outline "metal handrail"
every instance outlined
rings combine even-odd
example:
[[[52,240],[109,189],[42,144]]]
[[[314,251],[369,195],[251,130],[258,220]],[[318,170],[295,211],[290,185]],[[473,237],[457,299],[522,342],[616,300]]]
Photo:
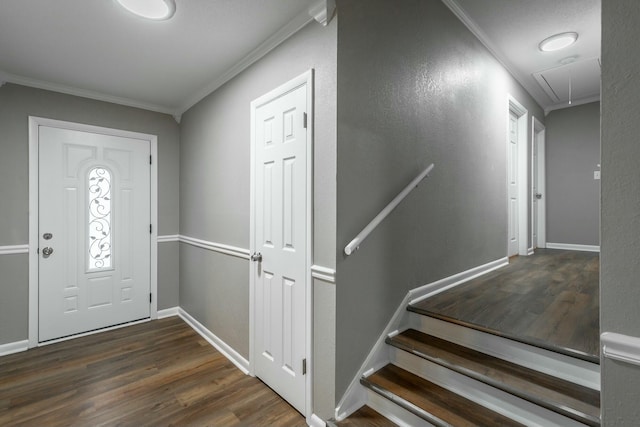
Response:
[[[428,176],[431,171],[434,167],[434,164],[431,164],[405,187],[380,213],[349,243],[344,247],[344,253],[348,256],[357,250],[358,250],[360,245],[377,226],[390,214],[411,191],[418,186],[423,179]]]

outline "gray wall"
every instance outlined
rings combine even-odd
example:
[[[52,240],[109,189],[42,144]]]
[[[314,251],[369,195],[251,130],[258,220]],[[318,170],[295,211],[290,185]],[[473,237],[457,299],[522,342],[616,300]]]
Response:
[[[546,206],[547,242],[586,245],[599,245],[600,181],[594,179],[594,171],[599,170],[600,158],[600,102],[587,104],[553,111],[546,117]]]
[[[250,245],[250,180],[250,102],[311,68],[315,69],[314,118],[314,264],[331,268],[335,267],[336,138],[336,20],[327,27],[312,22],[263,58],[187,111],[181,120],[180,232],[184,235],[204,240],[248,249]],[[181,244],[180,253],[180,306],[244,357],[249,359],[249,261]],[[314,409],[318,415],[327,418],[331,416],[335,403],[333,396],[335,286],[314,281],[314,294],[317,298],[314,308],[315,337],[324,340],[316,345],[314,372],[321,372],[316,378],[316,401]]]
[[[0,198],[0,246],[27,244],[28,240],[28,121],[29,115],[158,135],[159,165],[159,234],[178,234],[179,133],[177,123],[168,115],[12,84],[0,86]],[[28,339],[28,254],[0,255],[0,344]],[[178,277],[177,267],[171,271],[163,268],[177,261],[177,252],[163,248],[161,243],[159,263],[159,309],[178,305],[177,295]]]
[[[635,0],[602,0],[602,184],[601,237],[601,332],[607,331],[640,337],[640,311],[637,306],[640,299],[640,264],[637,257],[640,252],[640,169],[638,161],[640,157],[640,145],[637,140],[640,133],[640,106],[640,84],[638,77],[640,58],[637,41],[640,36],[640,4]],[[640,367],[604,359],[602,365],[602,413],[604,426],[637,426],[640,419]]]
[[[336,397],[340,398],[408,290],[506,256],[507,231],[506,152],[507,94],[511,94],[540,120],[544,120],[541,109],[454,15],[439,0],[404,0],[400,8],[396,0],[338,0],[338,145],[337,274]],[[352,256],[345,258],[342,249],[406,184],[432,161],[436,166],[430,178],[413,192]]]

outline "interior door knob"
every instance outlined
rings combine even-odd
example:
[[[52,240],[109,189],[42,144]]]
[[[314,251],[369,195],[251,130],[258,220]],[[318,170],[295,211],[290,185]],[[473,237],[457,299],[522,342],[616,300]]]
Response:
[[[535,194],[536,199],[542,199],[542,194],[540,193],[536,193],[538,194]]]
[[[48,258],[54,251],[53,248],[49,247],[45,247],[44,249],[43,247],[42,253],[44,258]]]
[[[255,262],[262,262],[262,255],[261,253],[257,253],[253,252],[255,253],[251,255],[251,260]]]

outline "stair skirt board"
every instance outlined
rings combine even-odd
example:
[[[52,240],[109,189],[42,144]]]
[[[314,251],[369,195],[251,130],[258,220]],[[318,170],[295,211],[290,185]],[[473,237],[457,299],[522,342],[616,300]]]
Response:
[[[454,324],[430,317],[412,313],[410,321],[412,328],[449,341],[516,364],[596,390],[600,391],[600,366],[596,364],[547,350]]]
[[[397,309],[348,387],[338,404],[335,411],[335,419],[340,422],[356,411],[366,403],[366,390],[360,383],[360,379],[365,373],[374,371],[388,364],[388,354],[385,341],[388,335],[408,327],[409,315],[407,308],[408,304],[422,300],[438,293],[455,287],[475,278],[509,264],[507,258],[501,258],[494,261],[473,268],[454,275],[419,287],[409,291]]]
[[[434,424],[429,423],[416,415],[370,389],[366,389],[366,397],[367,405],[396,424],[401,427],[435,427]]]
[[[410,372],[479,404],[491,410],[528,426],[551,427],[584,427],[584,424],[536,405],[528,401],[497,389],[493,387],[406,352],[398,349],[391,354],[392,363]]]

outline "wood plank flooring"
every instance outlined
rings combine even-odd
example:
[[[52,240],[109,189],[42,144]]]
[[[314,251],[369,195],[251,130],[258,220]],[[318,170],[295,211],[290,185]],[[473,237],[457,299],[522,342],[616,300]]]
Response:
[[[24,352],[0,358],[0,425],[5,426],[187,426],[306,426],[305,420],[300,414],[258,379],[245,375],[179,318],[172,317],[41,347]]]
[[[336,426],[341,427],[397,427],[397,425],[374,410],[367,406],[364,406],[344,420],[335,424]]]
[[[544,249],[537,249],[535,255],[515,258],[505,267],[429,298],[410,307],[412,311],[453,322],[581,358],[599,364],[599,253]]]

